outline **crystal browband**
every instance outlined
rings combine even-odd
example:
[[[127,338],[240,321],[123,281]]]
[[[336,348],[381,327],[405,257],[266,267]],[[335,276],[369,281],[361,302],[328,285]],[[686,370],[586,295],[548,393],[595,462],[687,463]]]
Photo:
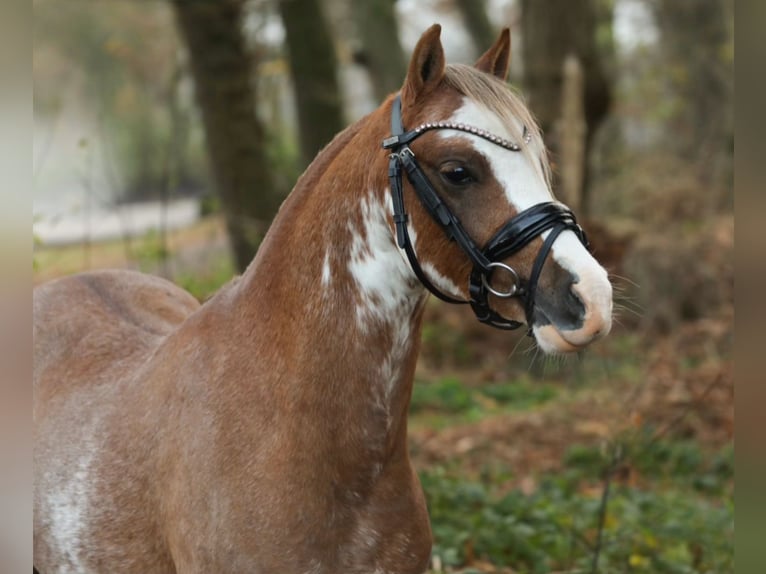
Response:
[[[412,130],[400,136],[392,136],[384,140],[384,147],[390,147],[394,145],[407,143],[418,136],[427,131],[438,129],[445,129],[461,131],[480,137],[492,143],[516,152],[521,151],[521,147],[517,144],[483,129],[461,123],[445,121],[438,121],[440,122],[426,123],[421,124]],[[531,134],[525,126],[523,133],[523,140],[525,144],[529,144],[531,140]]]

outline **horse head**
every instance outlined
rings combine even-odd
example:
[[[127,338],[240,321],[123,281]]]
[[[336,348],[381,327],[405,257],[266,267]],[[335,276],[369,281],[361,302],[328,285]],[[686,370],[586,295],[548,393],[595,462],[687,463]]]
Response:
[[[425,286],[440,298],[453,302],[470,303],[479,320],[500,328],[516,328],[525,322],[541,349],[548,353],[574,352],[610,332],[613,292],[605,270],[588,251],[586,236],[567,207],[556,201],[551,191],[549,166],[542,136],[528,109],[506,82],[510,60],[510,36],[507,28],[474,66],[446,65],[438,24],[433,26],[421,37],[413,53],[401,92],[391,100],[391,134],[382,145],[390,152],[389,176],[393,217],[389,222],[402,253]]]

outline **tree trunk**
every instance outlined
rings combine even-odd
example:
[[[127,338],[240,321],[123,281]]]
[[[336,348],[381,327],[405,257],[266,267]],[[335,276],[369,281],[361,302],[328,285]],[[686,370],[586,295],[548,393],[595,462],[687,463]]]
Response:
[[[583,105],[583,78],[582,69],[579,62],[575,56],[570,54],[565,60],[563,73],[564,77],[561,115],[558,126],[557,133],[561,152],[559,173],[560,179],[560,199],[576,212],[580,212],[582,205],[582,194],[583,172],[585,161],[584,151],[585,137],[585,123]]]
[[[398,24],[394,9],[395,0],[352,0],[352,12],[358,35],[363,47],[362,59],[368,70],[377,102],[382,102],[388,95],[401,87],[407,70],[407,64],[399,39]]]
[[[341,96],[337,75],[337,59],[327,23],[318,0],[279,0],[279,6],[286,34],[291,76],[296,100],[300,137],[301,156],[304,167],[309,164],[320,150],[345,126]]]
[[[697,163],[700,180],[705,184],[719,183],[722,159],[726,163],[729,145],[733,140],[731,95],[733,90],[732,66],[729,60],[733,59],[730,34],[732,13],[728,0],[655,0],[651,4],[660,35],[664,61],[671,73],[665,75],[670,89],[680,104],[671,119],[672,147],[684,159]]]
[[[496,32],[489,20],[486,10],[486,0],[455,0],[456,5],[462,15],[465,26],[470,35],[476,51],[476,57],[480,56],[495,40]]]
[[[198,105],[201,110],[212,171],[226,220],[228,233],[236,264],[239,270],[244,270],[253,258],[268,223],[275,212],[279,199],[274,197],[273,179],[265,149],[264,131],[256,116],[255,108],[256,96],[254,83],[251,78],[251,57],[247,52],[242,30],[243,0],[172,0],[179,28],[188,50]]]
[[[584,74],[584,108],[586,125],[584,159],[582,174],[582,211],[587,213],[589,201],[589,157],[596,129],[606,116],[612,99],[611,79],[607,75],[603,55],[597,42],[597,28],[609,20],[611,12],[610,4],[601,0],[522,0],[524,79],[530,105],[543,130],[554,161],[560,152],[560,144],[555,132],[555,126],[562,108],[563,74],[564,61],[569,54],[576,56],[580,63]],[[558,184],[554,178],[554,188]]]

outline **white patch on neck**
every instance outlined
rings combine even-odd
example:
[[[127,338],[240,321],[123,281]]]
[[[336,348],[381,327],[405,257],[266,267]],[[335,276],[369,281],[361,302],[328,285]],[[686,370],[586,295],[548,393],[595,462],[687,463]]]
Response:
[[[411,320],[416,307],[423,301],[426,293],[412,271],[407,261],[400,253],[387,220],[386,201],[377,198],[374,193],[370,193],[360,202],[363,230],[351,228],[352,240],[348,269],[358,289],[360,300],[356,308],[357,325],[361,332],[366,334],[382,328],[389,331],[392,343],[380,366],[380,376],[385,384],[377,399],[386,410],[401,373],[401,367],[412,343]]]
[[[363,219],[363,230],[357,230],[351,227],[352,239],[349,266],[350,273],[357,285],[361,298],[361,303],[357,308],[357,319],[361,327],[366,330],[371,319],[395,321],[409,315],[422,294],[422,289],[411,271],[407,262],[399,253],[386,218],[386,213],[383,202],[376,199],[371,192],[367,197],[362,199],[360,207]]]

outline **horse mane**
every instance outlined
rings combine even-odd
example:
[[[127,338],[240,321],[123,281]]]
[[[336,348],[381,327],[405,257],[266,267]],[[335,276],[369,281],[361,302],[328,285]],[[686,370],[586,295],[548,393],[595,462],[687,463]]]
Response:
[[[341,150],[345,148],[354,137],[358,134],[369,115],[366,115],[341,131],[327,144],[323,147],[296,182],[291,195],[299,195],[306,189],[311,189],[316,182],[322,177],[338,154]]]
[[[298,179],[289,195],[283,201],[259,247],[255,257],[246,270],[242,275],[244,277],[257,268],[269,244],[275,241],[279,241],[286,234],[293,234],[294,210],[299,210],[311,194],[317,184],[331,167],[341,151],[359,134],[371,114],[361,118],[340,132],[326,145],[320,151]]]
[[[500,118],[513,140],[520,145],[525,156],[536,166],[540,167],[543,178],[550,187],[551,177],[551,171],[547,155],[543,146],[542,156],[539,162],[532,154],[528,146],[523,144],[523,133],[519,128],[520,124],[525,127],[533,139],[542,138],[542,132],[533,116],[521,98],[509,84],[490,74],[485,73],[472,66],[461,64],[448,64],[445,70],[445,82],[450,86],[477,103],[483,106]]]

